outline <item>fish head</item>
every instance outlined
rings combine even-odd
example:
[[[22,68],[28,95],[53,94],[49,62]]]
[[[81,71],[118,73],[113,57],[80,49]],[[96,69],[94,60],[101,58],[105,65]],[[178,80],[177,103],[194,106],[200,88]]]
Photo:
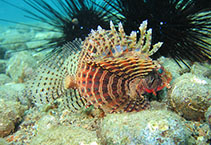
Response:
[[[165,70],[163,66],[159,65],[155,68],[155,69],[146,76],[145,76],[141,79],[140,80],[137,88],[138,90],[136,91],[142,93],[140,94],[151,93],[156,96],[158,91],[159,91],[166,87],[166,88],[170,88],[170,84],[169,84],[172,78],[172,77],[171,73]]]

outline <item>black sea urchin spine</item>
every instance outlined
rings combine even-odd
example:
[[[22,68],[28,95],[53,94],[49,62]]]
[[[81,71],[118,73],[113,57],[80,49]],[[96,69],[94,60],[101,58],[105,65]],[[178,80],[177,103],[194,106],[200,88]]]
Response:
[[[123,0],[111,1],[105,0],[110,6],[117,10],[119,14],[118,19],[123,22],[126,33],[129,33],[133,30],[138,30],[139,24],[142,21],[148,19],[149,27],[153,28],[153,42],[157,42],[160,41],[164,43],[160,50],[152,57],[156,58],[160,56],[164,56],[171,57],[180,65],[181,60],[185,65],[190,66],[184,60],[195,61],[210,61],[211,51],[210,45],[211,25],[211,7],[203,5],[199,0],[135,0]],[[207,4],[211,4],[208,1]]]

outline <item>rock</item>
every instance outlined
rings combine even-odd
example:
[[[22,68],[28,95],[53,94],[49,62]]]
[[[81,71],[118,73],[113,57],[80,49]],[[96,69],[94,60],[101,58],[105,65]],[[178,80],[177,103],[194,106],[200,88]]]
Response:
[[[33,69],[37,66],[37,62],[36,59],[34,59],[31,53],[27,51],[22,51],[17,53],[10,58],[7,65],[6,73],[16,82],[22,83],[26,77],[31,75],[33,73]]]
[[[4,85],[0,86],[0,99],[8,100],[12,101],[16,100],[14,101],[18,101],[19,100],[24,102],[22,94],[22,92],[24,88],[24,84],[18,84],[11,83]]]
[[[51,54],[52,49],[47,49],[45,50],[40,51],[42,52],[37,52],[33,54],[33,57],[37,60],[38,64],[40,62],[45,58],[46,58],[46,57],[50,52]]]
[[[190,135],[180,117],[176,114],[172,112],[165,110],[147,110],[136,113],[113,114],[107,115],[104,119],[101,124],[100,130],[98,132],[101,139],[101,144],[113,144],[117,145],[128,144],[133,145],[137,144],[152,145],[150,144],[156,145],[160,144],[164,145],[188,144],[188,142]]]
[[[206,122],[188,121],[186,120],[184,121],[186,125],[191,132],[192,139],[193,139],[192,143],[189,144],[193,145],[208,145],[208,144],[210,141],[211,135],[211,131],[209,126]]]
[[[191,68],[191,73],[194,74],[198,76],[200,75],[201,76],[206,77],[210,79],[211,79],[211,66],[207,63],[201,63],[195,62]]]
[[[33,138],[32,137],[31,145],[43,144],[47,145],[58,144],[70,144],[77,145],[93,144],[97,145],[97,138],[95,132],[91,131],[78,127],[72,127],[62,126],[56,125],[58,126],[52,125],[54,126],[50,126],[48,129],[44,130],[41,132],[37,131],[39,132],[38,135]]]
[[[44,48],[42,47],[48,45],[49,40],[52,38],[52,39],[54,38],[61,37],[61,33],[55,32],[39,32],[35,33],[33,40],[35,41],[28,41],[26,44],[29,49],[32,48],[30,49],[37,48]]]
[[[209,125],[205,124],[201,124],[198,128],[197,132],[198,130],[198,137],[196,139],[196,143],[194,144],[199,145],[205,145],[209,143],[211,138],[211,131]]]
[[[0,138],[0,145],[9,145],[9,143],[5,142],[7,141],[2,138]]]
[[[45,131],[57,126],[58,125],[57,122],[56,118],[54,116],[50,115],[46,115],[44,116],[40,119],[36,125],[37,126],[38,134],[44,132],[45,132]]]
[[[12,132],[13,132],[15,128],[15,124],[10,120],[4,118],[0,118],[0,137],[4,137],[8,135]]]
[[[206,112],[205,115],[206,121],[209,125],[211,128],[211,105]]]
[[[16,125],[21,121],[25,111],[27,108],[28,107],[24,106],[17,102],[7,101],[3,101],[5,100],[0,99],[0,131],[0,137],[4,137],[8,135],[14,131]]]
[[[89,144],[93,143],[93,145],[97,145],[97,141],[96,132],[92,130],[89,129],[91,128],[85,128],[91,126],[90,121],[90,119],[86,116],[85,116],[78,112],[76,114],[68,110],[64,110],[63,114],[59,108],[54,108],[48,109],[44,111],[43,109],[34,107],[35,108],[31,108],[25,112],[24,120],[21,123],[18,129],[18,131],[12,134],[13,138],[12,139],[11,144],[28,144],[32,145],[43,144],[48,145],[53,144],[57,145],[58,144],[65,144],[63,145],[69,144],[73,145],[78,144]],[[11,140],[11,135],[5,138]],[[74,120],[77,118],[79,120]]]
[[[190,73],[187,73],[176,79],[173,83],[171,90],[169,91],[168,98],[167,98],[170,105],[173,109],[185,118],[189,120],[197,120],[204,119],[204,114],[208,108],[211,104],[211,80],[203,77],[204,76],[197,76]]]
[[[13,81],[12,80],[12,79],[5,74],[0,74],[0,86]]]
[[[175,79],[185,72],[189,71],[187,67],[183,64],[181,64],[182,67],[179,66],[174,60],[170,58],[160,57],[158,60],[166,70],[170,72],[172,75],[172,83],[174,80]]]
[[[6,71],[5,72],[6,68],[7,60],[0,59],[0,73],[5,73]]]
[[[8,50],[26,49],[27,48],[25,43],[28,39],[29,41],[29,33],[21,33],[16,30],[18,29],[12,28],[7,28],[7,30],[0,35],[1,38],[3,38],[3,40],[1,44],[3,45],[1,46]]]
[[[6,49],[5,49],[0,46],[0,59],[4,59],[5,57]]]
[[[35,27],[31,27],[25,26],[20,24],[14,25],[11,27],[7,27],[3,30],[1,31],[0,36],[1,47],[5,49],[6,50],[12,51],[23,50],[31,50],[36,48],[38,51],[38,48],[43,48],[43,46],[46,46],[50,39],[61,37],[62,33],[56,32],[52,32],[48,30],[51,29],[55,29],[51,26],[43,23],[33,23],[32,25],[36,26]],[[40,26],[43,28],[45,28],[46,26],[46,30],[44,29],[36,29]]]
[[[5,28],[0,34],[0,38],[2,47],[3,47],[7,50],[12,51],[27,49],[27,47],[26,43],[29,41],[33,41],[34,36],[36,33],[35,29],[32,28],[34,27],[30,27],[19,24],[15,25],[13,25],[6,27]]]

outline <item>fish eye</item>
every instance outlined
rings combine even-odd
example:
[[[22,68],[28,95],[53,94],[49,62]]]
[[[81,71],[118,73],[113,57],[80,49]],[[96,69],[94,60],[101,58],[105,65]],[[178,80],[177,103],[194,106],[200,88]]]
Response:
[[[161,68],[157,70],[159,71],[158,72],[161,74],[163,73],[163,69]]]

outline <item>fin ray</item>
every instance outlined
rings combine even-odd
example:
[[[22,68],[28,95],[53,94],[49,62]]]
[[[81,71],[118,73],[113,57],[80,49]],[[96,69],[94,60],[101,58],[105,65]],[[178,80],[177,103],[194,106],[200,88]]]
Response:
[[[35,104],[39,106],[40,105],[48,103],[52,103],[51,104],[60,99],[62,103],[67,105],[67,102],[72,99],[72,104],[78,103],[78,104],[76,108],[81,108],[78,106],[83,106],[82,103],[83,105],[85,101],[83,98],[81,101],[81,97],[78,93],[77,90],[71,89],[67,89],[64,85],[66,76],[71,75],[75,75],[78,63],[78,58],[80,53],[81,41],[77,40],[73,41],[66,44],[59,50],[49,57],[48,57],[41,62],[39,67],[31,78],[33,78],[26,81],[26,87],[24,92],[24,96],[31,98]],[[75,108],[73,107],[67,106],[67,107],[71,108]]]

